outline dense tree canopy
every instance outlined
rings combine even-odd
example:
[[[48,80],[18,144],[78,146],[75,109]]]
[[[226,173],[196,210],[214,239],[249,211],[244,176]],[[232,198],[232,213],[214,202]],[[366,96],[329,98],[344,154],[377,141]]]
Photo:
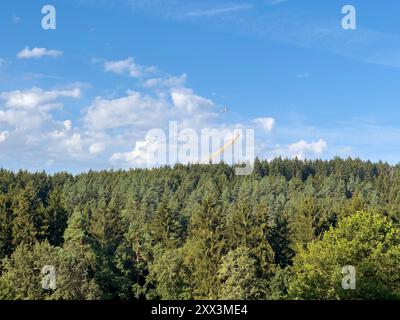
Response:
[[[400,229],[385,217],[375,213],[359,212],[342,220],[337,227],[325,233],[322,240],[309,244],[306,250],[300,252],[295,258],[293,271],[294,278],[289,287],[289,295],[294,298],[315,299],[321,298],[330,299],[387,299],[400,298]],[[356,271],[356,290],[343,290],[341,281],[343,277],[342,268],[349,265],[354,266]]]
[[[0,171],[0,299],[337,299],[400,298],[400,238],[399,234],[400,212],[400,166],[349,159],[320,160],[312,161],[278,159],[270,162],[257,160],[251,176],[236,176],[233,167],[223,164],[177,166],[145,170],[87,172],[74,176],[67,173],[54,174]],[[355,266],[357,285],[355,290],[342,289],[342,268],[347,265]],[[56,273],[56,288],[42,288],[44,266],[54,266]]]

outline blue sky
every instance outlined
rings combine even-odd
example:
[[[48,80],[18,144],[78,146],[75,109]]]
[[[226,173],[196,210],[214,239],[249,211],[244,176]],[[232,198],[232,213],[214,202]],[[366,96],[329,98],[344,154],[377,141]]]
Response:
[[[3,168],[55,171],[64,170],[78,172],[90,169],[124,168],[145,166],[136,146],[145,141],[146,132],[153,128],[167,128],[168,121],[176,120],[181,127],[254,128],[256,136],[256,155],[269,160],[276,156],[327,159],[337,156],[349,156],[398,163],[400,154],[400,107],[400,23],[396,12],[400,12],[399,1],[279,0],[186,1],[170,0],[80,0],[44,2],[15,0],[2,2],[0,13],[0,141],[0,164]],[[44,31],[41,27],[41,9],[44,4],[54,5],[57,11],[57,30]],[[357,30],[344,30],[341,26],[341,8],[346,4],[352,4],[357,10]],[[228,107],[229,113],[221,112]]]

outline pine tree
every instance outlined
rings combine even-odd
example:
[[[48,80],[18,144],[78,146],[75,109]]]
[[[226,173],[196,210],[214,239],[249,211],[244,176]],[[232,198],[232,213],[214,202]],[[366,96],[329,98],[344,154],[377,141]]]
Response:
[[[192,286],[192,294],[194,298],[203,299],[215,299],[218,295],[218,287],[217,274],[218,266],[224,247],[221,218],[222,210],[221,206],[218,200],[218,192],[215,185],[210,181],[205,184],[205,192],[201,201],[194,209],[189,232],[189,237],[185,245],[185,259],[184,264],[188,269],[191,277],[190,282]]]
[[[14,199],[12,209],[13,207],[13,223],[12,227],[13,241],[13,245],[17,246],[22,243],[27,244],[33,244],[42,234],[42,218],[39,211],[40,203],[37,197],[37,189],[30,182],[26,187],[19,192]]]
[[[0,194],[0,260],[12,253],[12,219],[11,202],[7,196]]]
[[[177,200],[172,196],[168,194],[164,194],[161,199],[150,224],[150,231],[154,246],[158,244],[168,249],[172,249],[176,247],[179,243],[181,235],[182,226],[181,226]]]
[[[253,256],[256,258],[259,273],[264,277],[268,278],[273,274],[274,253],[268,241],[268,235],[269,231],[268,222],[268,205],[261,203],[254,207],[250,206],[246,200],[244,199],[231,208],[226,218],[226,222],[225,235],[231,249],[232,250],[242,246],[248,248]]]
[[[152,250],[151,239],[148,220],[146,216],[146,211],[144,207],[139,205],[134,196],[132,196],[128,199],[126,208],[123,211],[123,219],[128,226],[128,229],[124,236],[125,252],[131,252],[132,255],[129,260],[129,264],[133,265],[133,271],[131,275],[133,284],[132,287],[132,294],[137,299],[145,297],[146,293],[146,278],[148,274],[148,265],[152,256]]]
[[[78,247],[87,245],[91,245],[93,242],[89,233],[89,211],[81,208],[77,208],[72,214],[69,219],[67,224],[68,226],[63,235],[65,246],[73,246]]]
[[[295,253],[292,249],[291,236],[290,228],[288,218],[283,214],[277,216],[274,224],[271,228],[269,234],[269,242],[274,252],[275,264],[283,268],[284,268],[291,264]]]
[[[94,212],[91,221],[91,231],[93,235],[99,244],[102,248],[107,254],[112,255],[120,244],[125,230],[122,223],[121,210],[122,212],[122,206],[119,200],[115,196],[110,202],[107,206],[106,198],[102,198],[97,208]]]
[[[99,260],[93,245],[94,241],[89,232],[89,222],[90,212],[86,209],[81,208],[74,211],[68,221],[68,226],[64,234],[64,245],[60,261],[58,282],[63,289],[56,292],[55,295],[56,299],[71,299],[75,300],[88,299],[99,299],[106,295],[101,290],[95,279]]]
[[[294,245],[293,249],[297,251],[297,246],[305,247],[306,245],[314,239],[314,230],[313,225],[314,217],[318,214],[315,199],[312,197],[303,197],[299,205],[295,208],[295,212],[291,223],[292,237],[292,242]]]
[[[55,188],[50,194],[46,211],[46,220],[48,226],[47,231],[47,238],[52,245],[57,246],[62,245],[63,241],[63,237],[65,230],[67,226],[68,214],[64,207],[62,203],[62,197],[61,190]]]

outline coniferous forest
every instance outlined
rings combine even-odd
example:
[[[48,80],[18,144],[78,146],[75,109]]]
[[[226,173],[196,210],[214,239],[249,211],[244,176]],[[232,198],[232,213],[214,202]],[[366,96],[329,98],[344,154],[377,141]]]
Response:
[[[170,299],[174,300],[197,299],[400,299],[400,166],[337,158],[330,161],[310,161],[277,159],[269,162],[256,160],[253,174],[249,176],[235,176],[233,167],[223,164],[175,166],[146,170],[88,172],[77,175],[62,173],[55,174],[0,171],[0,299]],[[345,290],[342,286],[342,268],[348,264],[357,269],[357,289]],[[57,287],[44,289],[42,283],[44,266],[54,266]]]

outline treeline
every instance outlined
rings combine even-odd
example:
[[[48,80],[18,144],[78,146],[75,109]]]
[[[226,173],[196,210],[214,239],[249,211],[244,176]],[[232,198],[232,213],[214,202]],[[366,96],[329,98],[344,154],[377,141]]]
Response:
[[[306,161],[277,159],[271,162],[256,160],[253,174],[249,176],[236,176],[232,167],[224,164],[192,165],[143,170],[89,172],[74,176],[67,173],[54,174],[0,171],[0,299],[343,299],[400,298],[400,166],[337,158],[330,161]],[[342,268],[350,264],[357,269],[357,290],[342,289]],[[56,288],[46,290],[42,288],[43,266],[54,266],[56,273]]]

